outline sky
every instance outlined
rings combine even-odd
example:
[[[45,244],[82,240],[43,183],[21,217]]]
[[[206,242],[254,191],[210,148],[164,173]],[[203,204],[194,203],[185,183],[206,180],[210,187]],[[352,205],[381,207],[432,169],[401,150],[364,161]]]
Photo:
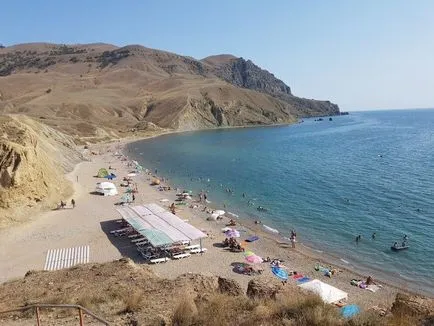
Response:
[[[291,87],[293,94],[302,97],[329,100],[339,105],[342,110],[356,110],[422,108],[434,107],[434,0],[405,1],[399,0],[225,0],[103,0],[44,0],[15,0],[2,2],[0,25],[0,44],[7,46],[27,42],[80,43],[104,42],[117,45],[140,44],[147,47],[165,50],[200,59],[210,55],[228,53],[248,59],[272,73]]]

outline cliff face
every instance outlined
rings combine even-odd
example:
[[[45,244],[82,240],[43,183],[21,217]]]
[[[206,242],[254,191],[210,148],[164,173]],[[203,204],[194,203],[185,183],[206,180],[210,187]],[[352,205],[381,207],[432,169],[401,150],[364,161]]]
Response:
[[[64,173],[72,169],[73,165],[82,159],[81,155],[75,150],[75,146],[70,137],[62,134],[50,128],[25,117],[19,116],[12,117],[0,116],[0,129],[2,133],[0,139],[0,227],[5,225],[12,221],[20,220],[29,208],[37,206],[49,206],[57,202],[70,192],[70,186],[64,179]]]
[[[339,107],[329,102],[304,99],[295,97],[288,86],[268,72],[258,67],[251,61],[229,55],[218,55],[201,60],[136,45],[131,45],[120,48],[106,44],[64,45],[38,43],[19,45],[0,49],[0,113],[20,113],[38,118],[42,122],[79,140],[84,136],[89,142],[121,136],[138,125],[154,124],[158,127],[185,130],[222,126],[260,125],[292,122],[301,117],[339,114]]]
[[[272,96],[281,97],[292,96],[290,87],[269,72],[260,68],[251,61],[240,58],[235,58],[230,60],[225,64],[215,66],[215,71],[216,75],[234,85],[266,93]]]

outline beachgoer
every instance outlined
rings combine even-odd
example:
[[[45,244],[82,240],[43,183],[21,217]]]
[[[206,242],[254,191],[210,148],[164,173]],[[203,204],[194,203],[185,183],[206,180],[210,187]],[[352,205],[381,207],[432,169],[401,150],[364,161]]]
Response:
[[[408,236],[406,235],[404,235],[403,240],[403,241],[407,241],[408,240]]]
[[[398,242],[395,242],[393,246],[394,248],[398,248]]]
[[[76,204],[74,199],[71,199],[71,202],[72,208],[75,208],[75,204]]]
[[[206,201],[207,199],[207,195],[205,192],[203,195],[204,200]]]
[[[297,247],[295,246],[296,240],[296,236],[295,231],[292,231],[291,234],[290,239],[292,247],[293,248]]]
[[[376,237],[376,233],[375,231],[372,235],[372,236],[373,241]]]
[[[375,284],[374,280],[373,279],[371,276],[368,276],[366,281],[366,285],[370,285]]]
[[[135,199],[135,196],[133,192],[132,196],[132,200],[134,203]]]
[[[245,198],[245,193],[242,193],[242,197]]]
[[[62,209],[65,208],[66,204],[62,201],[64,200],[61,200],[60,206]]]

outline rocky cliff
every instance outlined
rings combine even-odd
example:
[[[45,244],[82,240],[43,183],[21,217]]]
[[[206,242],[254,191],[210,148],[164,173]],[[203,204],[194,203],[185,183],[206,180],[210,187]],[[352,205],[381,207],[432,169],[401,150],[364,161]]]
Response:
[[[18,221],[24,217],[26,212],[31,208],[37,206],[41,208],[49,207],[72,192],[70,186],[64,179],[64,173],[71,170],[75,163],[79,162],[82,158],[75,148],[72,138],[61,133],[49,127],[24,116],[0,116],[0,227],[7,225],[12,221]]]

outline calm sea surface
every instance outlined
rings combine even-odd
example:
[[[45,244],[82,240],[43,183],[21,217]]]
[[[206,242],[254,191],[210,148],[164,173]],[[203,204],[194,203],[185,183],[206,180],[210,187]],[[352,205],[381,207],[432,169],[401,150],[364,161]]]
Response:
[[[226,205],[227,209],[246,219],[261,219],[263,223],[278,230],[285,237],[293,227],[297,232],[299,241],[315,249],[329,252],[358,270],[370,270],[397,280],[413,288],[434,294],[434,110],[401,110],[395,111],[360,112],[319,122],[309,119],[295,126],[220,130],[175,134],[129,144],[130,154],[148,168],[158,169],[158,174],[169,178],[172,185],[197,191],[203,189],[209,191],[208,198],[219,207]],[[405,233],[409,236],[410,250],[392,253],[390,246],[396,241],[401,241]],[[358,246],[355,239],[359,233],[363,236]],[[258,211],[257,206],[264,206],[268,211]],[[376,231],[376,240],[370,237]]]

